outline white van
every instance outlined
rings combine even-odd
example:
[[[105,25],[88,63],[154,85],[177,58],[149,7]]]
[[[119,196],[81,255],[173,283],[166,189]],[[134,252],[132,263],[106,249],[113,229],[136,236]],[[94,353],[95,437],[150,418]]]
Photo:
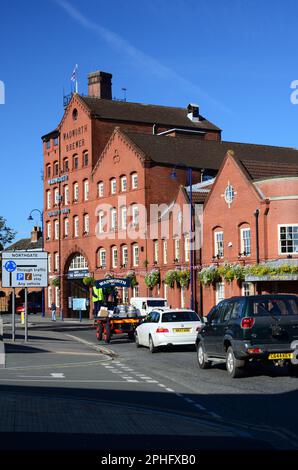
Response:
[[[130,300],[130,304],[137,308],[138,311],[141,316],[145,316],[151,312],[154,308],[163,307],[167,307],[168,305],[167,301],[165,298],[153,297],[132,297]]]

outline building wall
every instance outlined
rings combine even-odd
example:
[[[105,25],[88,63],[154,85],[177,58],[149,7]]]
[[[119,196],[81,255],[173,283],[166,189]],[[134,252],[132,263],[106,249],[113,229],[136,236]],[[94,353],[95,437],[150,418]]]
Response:
[[[244,174],[232,156],[227,156],[219,173],[204,208],[203,223],[203,236],[202,263],[205,267],[210,265],[219,266],[225,262],[245,264],[253,264],[257,263],[256,240],[256,219],[254,215],[255,211],[259,209],[259,252],[260,262],[288,258],[287,254],[281,255],[279,251],[278,224],[298,224],[298,179],[289,178],[288,183],[286,178],[265,180],[254,185]],[[287,292],[298,293],[297,282],[284,282],[256,283],[252,288],[252,292]],[[203,286],[203,311],[206,315],[216,302],[216,285]],[[238,256],[241,251],[241,241],[240,232],[241,228],[251,227],[251,256]],[[215,254],[214,231],[224,231],[224,256],[219,259],[214,258]],[[242,286],[236,280],[230,283],[224,282],[224,294],[226,298],[235,295],[243,295]],[[235,193],[234,199],[229,208],[224,198],[225,189],[229,183],[233,186]],[[264,197],[263,199],[256,190],[255,186],[261,190]],[[284,194],[291,197],[296,195],[296,199],[284,198]],[[269,199],[278,195],[283,196],[281,199]],[[292,253],[291,258],[298,258],[298,254]]]

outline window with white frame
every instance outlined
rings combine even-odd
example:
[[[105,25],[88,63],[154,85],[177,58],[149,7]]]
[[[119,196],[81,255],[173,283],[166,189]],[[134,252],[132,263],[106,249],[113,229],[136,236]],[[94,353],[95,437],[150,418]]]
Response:
[[[129,299],[129,292],[128,288],[126,288],[124,287],[122,291],[122,300],[124,304],[128,303]]]
[[[77,202],[79,198],[79,186],[77,182],[73,184],[73,198],[74,202]]]
[[[241,240],[241,254],[244,256],[250,256],[251,252],[251,231],[249,227],[245,228],[241,228],[240,232]]]
[[[118,252],[117,247],[113,246],[115,247],[112,247],[112,268],[116,268],[118,264]]]
[[[121,215],[121,229],[124,230],[127,228],[127,210],[126,206],[122,206],[120,211]]]
[[[99,211],[98,216],[98,227],[99,233],[104,233],[105,225],[105,215],[104,211]]]
[[[189,235],[186,235],[184,238],[184,256],[185,262],[189,262],[190,258],[190,240]]]
[[[128,265],[128,247],[126,246],[122,246],[122,265],[123,267],[127,267]]]
[[[59,287],[55,287],[55,301],[56,307],[58,307],[59,309],[60,305],[60,291]]]
[[[104,184],[101,180],[99,183],[98,181],[97,187],[98,193],[98,197],[100,198],[104,196]]]
[[[73,229],[74,237],[78,237],[79,235],[79,220],[78,216],[75,216],[73,219]]]
[[[66,218],[64,220],[64,237],[68,237],[69,233],[69,220],[70,219]]]
[[[65,185],[64,188],[64,204],[67,205],[69,204],[69,189],[68,185]]]
[[[154,240],[154,263],[157,264],[158,264],[159,258],[159,242],[158,240]]]
[[[217,304],[221,301],[225,299],[225,287],[224,283],[220,282],[217,282],[219,283],[216,283],[216,304]]]
[[[139,267],[139,248],[137,244],[134,244],[133,247],[133,266],[137,267],[138,265]]]
[[[286,254],[297,253],[298,255],[298,224],[289,224],[285,225],[279,225],[279,253],[282,254]]]
[[[133,287],[133,297],[139,297],[139,285],[137,285]]]
[[[54,222],[54,234],[55,240],[59,240],[59,222],[60,221],[56,220]]]
[[[168,245],[167,240],[163,240],[163,263],[166,264],[167,264],[168,260]]]
[[[133,204],[131,208],[132,212],[132,223],[135,227],[136,226],[139,224],[139,209],[137,204]]]
[[[84,234],[89,234],[90,225],[89,222],[89,216],[88,214],[84,214]]]
[[[49,189],[47,192],[47,209],[51,209],[51,192]]]
[[[55,271],[59,271],[59,253],[57,252],[55,252],[54,257],[54,269]]]
[[[110,181],[110,193],[112,194],[116,194],[117,188],[117,182],[115,178],[112,178]]]
[[[224,255],[224,236],[223,231],[218,231],[214,232],[214,253],[216,257],[222,258]]]
[[[56,207],[59,203],[59,190],[60,189],[56,188],[54,190],[54,204]]]
[[[47,294],[48,292],[48,308],[51,308],[52,300],[52,289],[50,285],[48,288]]]
[[[242,296],[247,296],[254,295],[254,287],[253,283],[249,282],[243,282],[242,285]]]
[[[88,180],[84,180],[84,200],[87,201],[88,201],[89,197],[89,182]]]
[[[106,266],[106,250],[103,248],[102,247],[99,251],[99,266],[103,268],[107,267]]]
[[[179,238],[175,238],[174,241],[174,258],[176,262],[179,262],[180,260],[180,240]]]
[[[48,254],[48,271],[50,274],[52,270],[51,255],[52,254]]]
[[[47,222],[46,226],[47,228],[47,239],[51,239],[51,222]]]
[[[131,185],[132,189],[137,189],[138,187],[138,174],[136,173],[132,173],[131,176]]]
[[[112,208],[110,211],[110,227],[111,231],[115,231],[117,228],[117,210],[116,208]]]
[[[167,301],[168,299],[168,285],[164,283],[164,297]]]
[[[87,261],[83,255],[76,255],[72,260],[69,267],[69,270],[86,269],[88,269],[88,265]]]
[[[123,192],[127,191],[127,180],[126,176],[122,176],[121,179],[121,191]]]

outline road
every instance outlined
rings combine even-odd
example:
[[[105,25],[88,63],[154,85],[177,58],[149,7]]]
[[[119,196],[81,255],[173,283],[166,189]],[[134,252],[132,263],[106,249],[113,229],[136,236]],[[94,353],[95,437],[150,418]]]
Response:
[[[108,347],[115,355],[106,355],[99,351],[105,344],[96,340],[92,326],[64,323],[36,325],[30,328],[30,343],[25,345],[19,328],[16,344],[12,344],[9,339],[9,325],[5,326],[6,348],[6,369],[0,370],[0,446],[5,449],[17,446],[29,447],[38,442],[39,447],[69,448],[104,447],[127,448],[128,444],[136,448],[204,448],[262,448],[297,449],[296,418],[297,378],[288,377],[283,370],[252,370],[246,378],[234,380],[228,378],[223,366],[219,365],[211,370],[202,371],[198,369],[195,350],[191,348],[175,348],[152,354],[145,348],[137,349],[135,345],[123,336],[113,340]],[[8,437],[11,432],[22,433],[22,439],[12,440]]]

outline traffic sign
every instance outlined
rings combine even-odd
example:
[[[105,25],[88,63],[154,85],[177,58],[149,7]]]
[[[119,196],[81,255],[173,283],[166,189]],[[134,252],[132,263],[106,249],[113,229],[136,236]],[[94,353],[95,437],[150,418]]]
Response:
[[[11,272],[15,271],[15,270],[17,266],[15,262],[11,260],[10,260],[5,263],[4,268],[5,268],[7,272]]]
[[[21,288],[32,287],[48,287],[48,253],[43,251],[23,251],[5,252],[2,252],[2,287],[17,287]]]

